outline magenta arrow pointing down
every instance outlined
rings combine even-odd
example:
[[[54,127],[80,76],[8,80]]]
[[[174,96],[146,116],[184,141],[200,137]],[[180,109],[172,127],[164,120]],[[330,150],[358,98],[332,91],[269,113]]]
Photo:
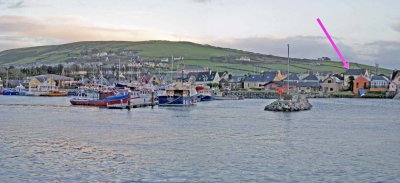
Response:
[[[319,18],[317,18],[317,21],[324,32],[326,36],[335,50],[337,54],[341,60],[343,64],[343,67],[347,69],[351,68],[350,67],[349,63],[348,63],[342,55],[341,53],[334,42],[329,34],[325,28],[323,24]]]

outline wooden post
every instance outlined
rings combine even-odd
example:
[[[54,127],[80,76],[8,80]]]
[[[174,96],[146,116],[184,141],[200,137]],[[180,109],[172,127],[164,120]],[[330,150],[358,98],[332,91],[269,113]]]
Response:
[[[131,92],[128,92],[128,104],[127,109],[130,110],[131,108]]]
[[[152,91],[151,98],[151,105],[153,109],[154,106],[154,91]]]

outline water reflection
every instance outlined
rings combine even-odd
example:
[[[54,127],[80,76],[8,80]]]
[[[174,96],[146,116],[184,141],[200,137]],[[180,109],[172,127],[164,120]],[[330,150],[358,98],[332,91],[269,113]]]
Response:
[[[21,181],[43,182],[52,181],[70,182],[87,181],[101,181],[186,182],[311,182],[315,181],[332,182],[374,182],[378,181],[399,182],[400,124],[398,120],[399,102],[383,100],[365,100],[319,99],[311,100],[314,107],[311,111],[290,113],[267,112],[262,110],[271,100],[216,101],[198,104],[190,107],[172,107],[136,108],[129,110],[111,110],[92,107],[70,107],[65,98],[33,98],[29,101],[17,98],[0,97],[0,182]],[[378,171],[375,165],[381,165]],[[13,106],[13,99],[18,104]]]

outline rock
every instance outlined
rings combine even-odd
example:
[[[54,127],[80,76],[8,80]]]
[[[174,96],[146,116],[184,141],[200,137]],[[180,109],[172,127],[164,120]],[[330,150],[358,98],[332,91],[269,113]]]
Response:
[[[292,98],[295,100],[279,100],[275,101],[270,104],[266,106],[265,106],[264,110],[269,111],[285,111],[290,112],[297,111],[310,110],[312,106],[308,101],[307,97],[304,95],[300,95]]]

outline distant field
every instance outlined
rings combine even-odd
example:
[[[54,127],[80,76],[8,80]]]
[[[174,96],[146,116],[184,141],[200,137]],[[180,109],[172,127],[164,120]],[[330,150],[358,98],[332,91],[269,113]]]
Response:
[[[159,60],[164,57],[183,56],[185,65],[191,65],[207,67],[213,70],[220,71],[229,71],[239,73],[248,73],[261,72],[271,70],[287,70],[287,58],[270,55],[265,55],[233,49],[223,48],[187,42],[155,41],[130,42],[116,41],[96,41],[94,42],[81,42],[59,45],[44,46],[9,50],[0,52],[0,65],[6,65],[28,64],[40,62],[43,63],[58,63],[68,61],[72,61],[74,57],[81,58],[77,60],[82,62],[91,61],[95,61],[95,59],[82,59],[82,54],[86,52],[88,54],[105,52],[112,53],[118,53],[125,50],[132,51],[139,56],[148,60]],[[291,58],[291,62],[290,71],[298,73],[304,72],[309,70],[322,71],[332,71],[336,73],[344,72],[341,62],[321,61]],[[367,68],[374,71],[376,69],[372,66],[351,63],[351,68]],[[243,56],[251,58],[250,62],[236,60]],[[389,75],[391,70],[381,68],[379,72]],[[129,57],[118,57],[123,61],[128,61]]]

